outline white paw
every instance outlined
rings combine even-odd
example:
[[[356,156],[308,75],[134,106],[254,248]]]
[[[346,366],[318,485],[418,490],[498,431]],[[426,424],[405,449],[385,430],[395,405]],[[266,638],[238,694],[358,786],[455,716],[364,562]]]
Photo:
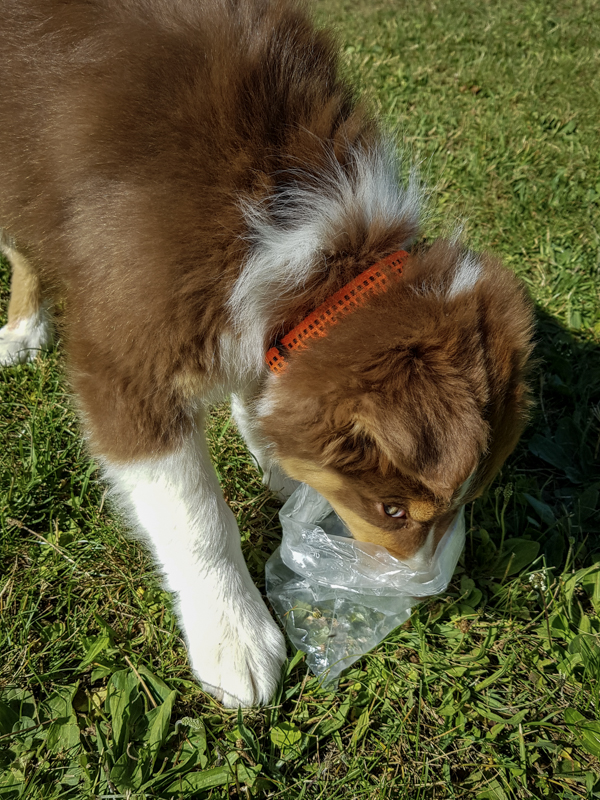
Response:
[[[33,360],[40,351],[47,348],[52,342],[52,331],[51,324],[41,312],[32,317],[20,321],[14,326],[6,325],[0,329],[0,366],[8,366]]]
[[[286,647],[283,635],[264,607],[264,614],[260,614],[260,619],[254,618],[251,625],[242,626],[241,620],[232,623],[223,622],[218,629],[212,626],[201,631],[187,628],[188,640],[188,652],[193,671],[201,683],[204,690],[228,708],[249,707],[266,704],[272,699],[280,679],[282,666],[286,659]]]

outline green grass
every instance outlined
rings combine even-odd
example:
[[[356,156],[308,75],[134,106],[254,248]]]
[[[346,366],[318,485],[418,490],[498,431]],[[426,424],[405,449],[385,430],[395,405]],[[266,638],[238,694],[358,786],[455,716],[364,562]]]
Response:
[[[193,683],[177,626],[145,550],[123,536],[123,526],[110,512],[96,467],[87,458],[61,371],[61,348],[32,364],[1,371],[0,527],[0,798],[200,798],[255,797],[359,800],[386,798],[600,798],[600,519],[598,515],[600,427],[600,8],[596,2],[417,0],[382,2],[322,0],[317,13],[338,28],[347,69],[394,129],[432,188],[425,233],[429,238],[464,222],[466,239],[476,247],[495,250],[528,284],[539,309],[538,369],[533,382],[537,402],[530,428],[488,495],[469,508],[467,546],[448,594],[418,606],[410,621],[342,677],[337,691],[324,691],[296,657],[290,661],[278,696],[270,707],[240,713],[225,711]],[[265,560],[278,542],[277,503],[265,492],[223,406],[210,417],[210,440],[225,492],[239,520],[250,570],[262,586]],[[7,269],[3,263],[2,301],[7,300]]]

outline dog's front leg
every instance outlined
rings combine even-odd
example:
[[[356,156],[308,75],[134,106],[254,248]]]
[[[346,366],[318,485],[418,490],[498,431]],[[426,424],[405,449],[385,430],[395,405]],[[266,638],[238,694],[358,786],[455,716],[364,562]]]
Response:
[[[122,465],[105,462],[105,472],[132,524],[150,544],[170,590],[174,593],[192,667],[204,689],[228,707],[249,706],[269,702],[276,688],[286,652],[283,636],[273,620],[251,578],[242,554],[236,521],[222,495],[217,477],[210,461],[203,432],[195,431],[176,452],[159,458]]]

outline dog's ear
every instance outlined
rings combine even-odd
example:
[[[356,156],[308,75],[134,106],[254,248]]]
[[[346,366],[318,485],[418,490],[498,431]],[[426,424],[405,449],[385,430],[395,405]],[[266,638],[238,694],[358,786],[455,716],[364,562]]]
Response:
[[[534,345],[533,335],[534,325],[533,303],[528,296],[525,287],[514,274],[505,269],[499,269],[492,259],[486,259],[485,290],[481,297],[482,309],[480,324],[489,390],[485,413],[490,430],[490,441],[485,457],[482,461],[474,485],[479,493],[491,482],[508,456],[514,449],[526,425],[533,402],[527,380],[532,367],[531,355]]]

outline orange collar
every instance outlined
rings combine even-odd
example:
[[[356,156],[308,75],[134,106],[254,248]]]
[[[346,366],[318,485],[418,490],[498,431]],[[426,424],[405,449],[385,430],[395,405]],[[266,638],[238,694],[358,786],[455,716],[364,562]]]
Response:
[[[282,373],[286,366],[286,353],[306,348],[308,340],[326,336],[329,328],[335,324],[342,318],[364,305],[370,297],[386,292],[392,279],[402,275],[404,265],[409,255],[406,251],[400,250],[386,257],[360,274],[329,298],[267,351],[266,356],[267,364],[274,374]]]

